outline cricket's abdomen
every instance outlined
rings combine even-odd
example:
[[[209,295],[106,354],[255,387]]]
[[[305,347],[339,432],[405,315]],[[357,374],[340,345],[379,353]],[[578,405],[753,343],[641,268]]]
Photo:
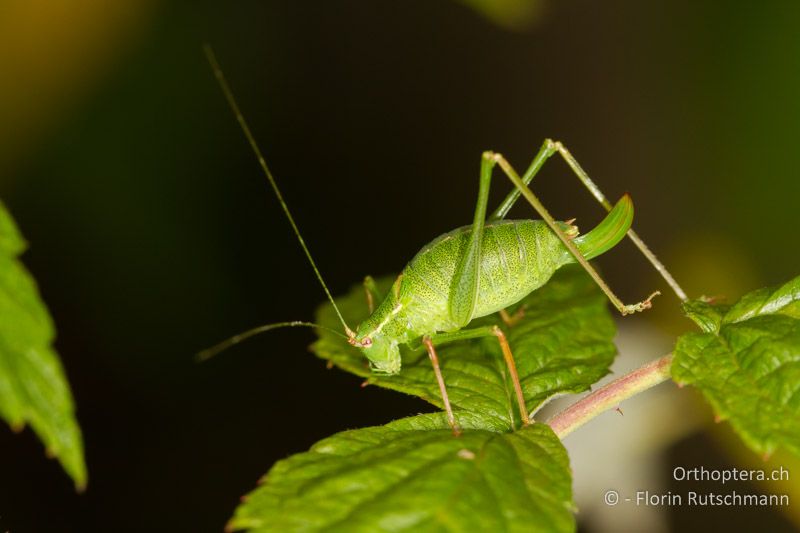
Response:
[[[509,220],[486,224],[484,231],[476,307],[473,317],[485,316],[514,304],[545,283],[559,267],[570,261],[571,257],[563,245],[542,220]],[[404,270],[396,300],[404,306],[401,313],[412,331],[419,334],[427,334],[458,329],[459,325],[452,322],[449,313],[448,299],[457,263],[467,245],[471,230],[469,225],[443,235],[425,246],[409,263]]]

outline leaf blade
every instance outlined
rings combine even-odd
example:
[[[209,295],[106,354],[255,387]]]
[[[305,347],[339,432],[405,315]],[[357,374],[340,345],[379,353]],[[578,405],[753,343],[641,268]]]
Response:
[[[800,416],[800,316],[797,312],[800,299],[800,276],[780,287],[761,289],[748,294],[730,308],[725,312],[718,330],[683,335],[677,341],[672,371],[673,379],[682,384],[692,384],[700,389],[720,419],[727,419],[740,437],[754,451],[768,455],[782,446],[800,457],[800,426],[796,423]]]
[[[237,510],[228,529],[304,531],[330,530],[365,531],[432,531],[449,530],[570,531],[574,530],[568,457],[559,440],[547,425],[536,424],[514,433],[500,434],[480,429],[468,429],[458,438],[453,436],[444,417],[439,413],[398,420],[384,426],[342,432],[317,443],[310,450],[277,463]]]
[[[28,423],[46,446],[48,455],[57,457],[80,491],[85,485],[87,478],[81,433],[74,415],[74,405],[67,381],[56,352],[51,347],[55,334],[51,319],[34,280],[16,257],[25,249],[24,241],[6,208],[0,202],[0,415],[15,430],[20,430]]]
[[[557,272],[545,286],[535,291],[520,303],[525,306],[523,319],[508,329],[497,315],[477,319],[468,326],[498,325],[505,330],[514,356],[529,411],[533,413],[555,394],[582,392],[606,374],[617,352],[612,342],[616,329],[607,308],[606,299],[580,267],[571,264]],[[520,425],[512,386],[497,342],[493,337],[452,343],[436,347],[451,402],[458,418],[466,412],[476,413],[483,417],[485,429],[506,431]],[[319,356],[347,371],[367,379],[369,383],[420,397],[438,407],[442,407],[441,396],[427,356],[423,349],[402,349],[403,367],[399,374],[392,376],[375,375],[371,373],[362,354],[338,336],[322,331],[311,349]],[[357,322],[368,315],[363,288],[354,287],[348,295],[336,299],[348,321]],[[316,320],[323,325],[336,328],[335,317],[329,304],[323,304],[318,310]],[[393,279],[385,278],[378,281],[381,289],[388,287]]]

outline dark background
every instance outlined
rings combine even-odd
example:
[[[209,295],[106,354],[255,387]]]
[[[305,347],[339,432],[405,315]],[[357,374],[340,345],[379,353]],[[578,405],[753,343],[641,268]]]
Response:
[[[637,204],[636,228],[690,292],[735,296],[758,286],[782,282],[797,274],[800,111],[800,4],[773,1],[749,7],[719,2],[543,2],[529,20],[512,14],[510,27],[454,0],[396,2],[363,0],[178,3],[128,0],[108,9],[103,2],[85,0],[69,10],[13,0],[0,26],[1,60],[9,62],[0,81],[0,193],[32,246],[23,259],[38,281],[59,330],[57,345],[76,400],[90,476],[88,491],[81,496],[29,430],[17,436],[0,426],[0,529],[14,531],[219,531],[244,494],[273,463],[339,430],[381,423],[430,408],[420,401],[368,386],[326,366],[307,351],[312,332],[280,331],[254,339],[205,364],[195,364],[192,354],[233,333],[262,323],[309,318],[324,297],[208,70],[200,44],[211,42],[324,275],[335,294],[369,274],[396,273],[424,242],[472,219],[481,150],[499,150],[522,169],[546,136],[562,139],[612,199],[629,190]],[[603,213],[555,158],[534,185],[555,216],[591,227]],[[627,243],[600,261],[609,282],[628,301],[665,286]],[[673,335],[692,326],[681,318],[674,295],[665,294],[652,314],[635,317]],[[682,529],[743,525],[744,511],[671,518]],[[684,449],[718,458],[710,440],[696,436]],[[755,523],[790,528],[784,518],[753,510]],[[509,187],[499,178],[492,198],[501,199]]]

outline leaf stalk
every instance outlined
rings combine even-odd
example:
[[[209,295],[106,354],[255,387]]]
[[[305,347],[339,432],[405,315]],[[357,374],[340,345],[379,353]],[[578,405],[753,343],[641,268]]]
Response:
[[[598,389],[551,418],[547,422],[559,438],[563,438],[593,418],[610,409],[617,407],[619,403],[659,384],[671,378],[670,368],[674,354],[670,353],[641,367]]]

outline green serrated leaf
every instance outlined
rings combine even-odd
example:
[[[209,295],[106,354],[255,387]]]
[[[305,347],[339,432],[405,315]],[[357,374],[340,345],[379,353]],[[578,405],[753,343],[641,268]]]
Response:
[[[780,314],[795,318],[800,318],[800,276],[779,287],[765,288],[754,291],[744,296],[725,314],[723,322],[729,324],[744,321],[757,316]]]
[[[616,352],[612,340],[616,329],[607,309],[606,299],[580,267],[563,267],[545,286],[523,299],[524,317],[511,328],[507,328],[497,315],[472,321],[471,326],[500,325],[506,332],[515,358],[529,411],[533,412],[555,394],[582,392],[606,374]],[[484,428],[501,431],[518,426],[519,419],[511,383],[497,341],[491,338],[447,344],[437,349],[451,402],[458,418],[463,411],[480,414]],[[319,340],[311,347],[316,354],[345,370],[368,379],[370,383],[418,396],[442,408],[441,396],[425,349],[402,350],[403,368],[397,376],[372,375],[363,355],[340,337],[321,330]],[[363,287],[353,287],[347,296],[336,299],[347,320],[355,324],[367,316],[368,311]],[[317,322],[335,329],[341,327],[330,305],[325,303],[317,312]],[[393,279],[385,278],[378,281],[379,289],[387,291]]]
[[[34,280],[16,258],[25,248],[24,242],[6,208],[0,202],[0,414],[16,431],[29,423],[46,446],[48,454],[58,458],[79,489],[85,486],[87,478],[81,435],[74,413],[74,406],[65,376],[57,355],[51,347],[54,336],[54,329],[48,312],[40,297]]]
[[[318,442],[308,451],[276,463],[255,491],[247,496],[228,526],[231,530],[272,531],[544,531],[556,533],[574,531],[569,463],[565,449],[550,428],[543,424],[534,424],[514,433],[500,434],[480,429],[466,429],[460,437],[454,437],[444,417],[437,413],[398,420],[387,425],[343,432]]]
[[[688,300],[682,303],[682,310],[686,316],[697,324],[703,332],[714,333],[718,332],[725,314],[730,306],[716,305],[706,298],[702,298],[695,300]]]
[[[721,419],[729,419],[733,427],[749,447],[762,454],[771,454],[781,446],[800,456],[800,332],[800,315],[797,310],[800,299],[800,276],[780,287],[763,289],[748,294],[723,314],[717,332],[691,333],[681,336],[677,342],[672,369],[673,378],[679,383],[695,385],[701,390]]]

